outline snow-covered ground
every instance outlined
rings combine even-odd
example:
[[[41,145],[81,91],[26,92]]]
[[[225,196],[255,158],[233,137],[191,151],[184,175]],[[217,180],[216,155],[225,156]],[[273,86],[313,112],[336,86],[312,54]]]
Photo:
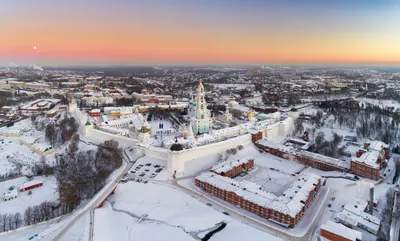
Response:
[[[149,184],[141,184],[134,182],[130,182],[119,185],[115,194],[109,197],[103,208],[96,209],[95,213],[94,228],[94,241],[107,240],[134,240],[140,237],[140,240],[147,240],[151,241],[164,240],[168,240],[173,237],[173,240],[196,240],[194,235],[214,226],[222,221],[227,222],[226,228],[214,235],[212,240],[222,241],[230,239],[235,240],[268,240],[275,241],[282,240],[270,234],[258,230],[241,223],[223,214],[170,186],[166,183],[165,185],[148,183]],[[139,217],[144,217],[139,224]]]
[[[3,201],[3,197],[0,201],[0,209],[2,213],[8,213],[13,214],[19,212],[23,215],[25,211],[29,206],[33,206],[38,205],[45,201],[57,201],[59,197],[57,189],[56,179],[52,176],[44,177],[46,176],[34,177],[34,179],[43,180],[43,186],[36,188],[31,190],[32,194],[28,195],[29,191],[21,192],[20,193],[19,188],[23,183],[27,182],[27,178],[25,177],[18,178],[6,181],[0,182],[0,193],[2,194],[8,191],[11,186],[18,190],[18,197],[15,199],[7,201]]]

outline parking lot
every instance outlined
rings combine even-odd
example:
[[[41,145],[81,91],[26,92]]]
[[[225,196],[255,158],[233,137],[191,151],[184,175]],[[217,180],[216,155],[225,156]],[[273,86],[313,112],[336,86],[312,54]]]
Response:
[[[152,179],[156,177],[159,173],[165,169],[165,166],[158,164],[148,162],[146,163],[137,163],[134,165],[132,167],[129,171],[125,176],[123,180],[123,182],[130,181],[135,181],[141,183],[147,183],[149,179]]]

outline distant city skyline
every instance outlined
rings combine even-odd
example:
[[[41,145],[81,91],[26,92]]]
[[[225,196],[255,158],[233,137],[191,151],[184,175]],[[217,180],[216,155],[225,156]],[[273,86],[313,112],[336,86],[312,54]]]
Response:
[[[331,1],[305,0],[301,1],[289,0],[275,1],[249,0],[245,1],[233,0],[210,1],[164,0],[116,0],[56,1],[44,0],[26,1],[3,0],[0,4],[0,66],[27,65],[31,64],[46,65],[148,65],[243,64],[249,65],[274,63],[281,64],[400,64],[400,5],[400,1],[392,0],[357,0],[347,1],[343,0]]]

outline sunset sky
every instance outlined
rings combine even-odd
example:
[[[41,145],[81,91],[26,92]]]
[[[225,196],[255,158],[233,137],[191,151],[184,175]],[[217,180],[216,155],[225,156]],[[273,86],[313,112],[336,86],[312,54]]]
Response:
[[[400,0],[279,0],[273,1],[263,0],[79,0],[0,0],[0,65],[9,65],[13,62],[19,65],[31,64],[48,65],[113,64],[249,64],[284,63],[355,63],[400,64]]]

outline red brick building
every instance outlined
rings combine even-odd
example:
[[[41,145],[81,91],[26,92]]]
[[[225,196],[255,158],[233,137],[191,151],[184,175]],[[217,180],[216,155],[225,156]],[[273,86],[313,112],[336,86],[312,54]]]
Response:
[[[390,157],[390,150],[389,145],[379,141],[366,141],[364,144],[356,154],[356,157],[352,158],[351,163],[351,172],[357,175],[375,180],[378,180],[380,177],[380,170],[387,166],[387,162]]]
[[[239,160],[231,161],[225,161],[218,164],[213,167],[210,171],[222,176],[233,178],[239,175],[244,171],[248,171],[254,167],[254,159],[250,159],[249,157],[246,157]]]
[[[358,231],[349,228],[341,224],[332,222],[333,221],[328,221],[328,223],[321,226],[320,231],[320,235],[325,238],[332,241],[361,241],[362,239],[362,233]]]
[[[278,197],[271,193],[262,190],[260,185],[245,180],[240,182],[230,178],[218,175],[216,173],[206,172],[197,177],[195,180],[196,185],[211,194],[248,211],[252,212],[262,217],[278,223],[284,226],[290,227],[294,227],[303,216],[306,209],[314,198],[321,185],[320,177],[316,175],[310,174],[300,176],[282,195]]]
[[[339,159],[329,157],[319,154],[306,151],[298,151],[289,146],[274,143],[267,141],[263,140],[258,142],[254,143],[258,148],[276,156],[286,159],[296,161],[305,165],[308,166],[325,171],[338,171],[342,172],[351,169],[348,163]]]

